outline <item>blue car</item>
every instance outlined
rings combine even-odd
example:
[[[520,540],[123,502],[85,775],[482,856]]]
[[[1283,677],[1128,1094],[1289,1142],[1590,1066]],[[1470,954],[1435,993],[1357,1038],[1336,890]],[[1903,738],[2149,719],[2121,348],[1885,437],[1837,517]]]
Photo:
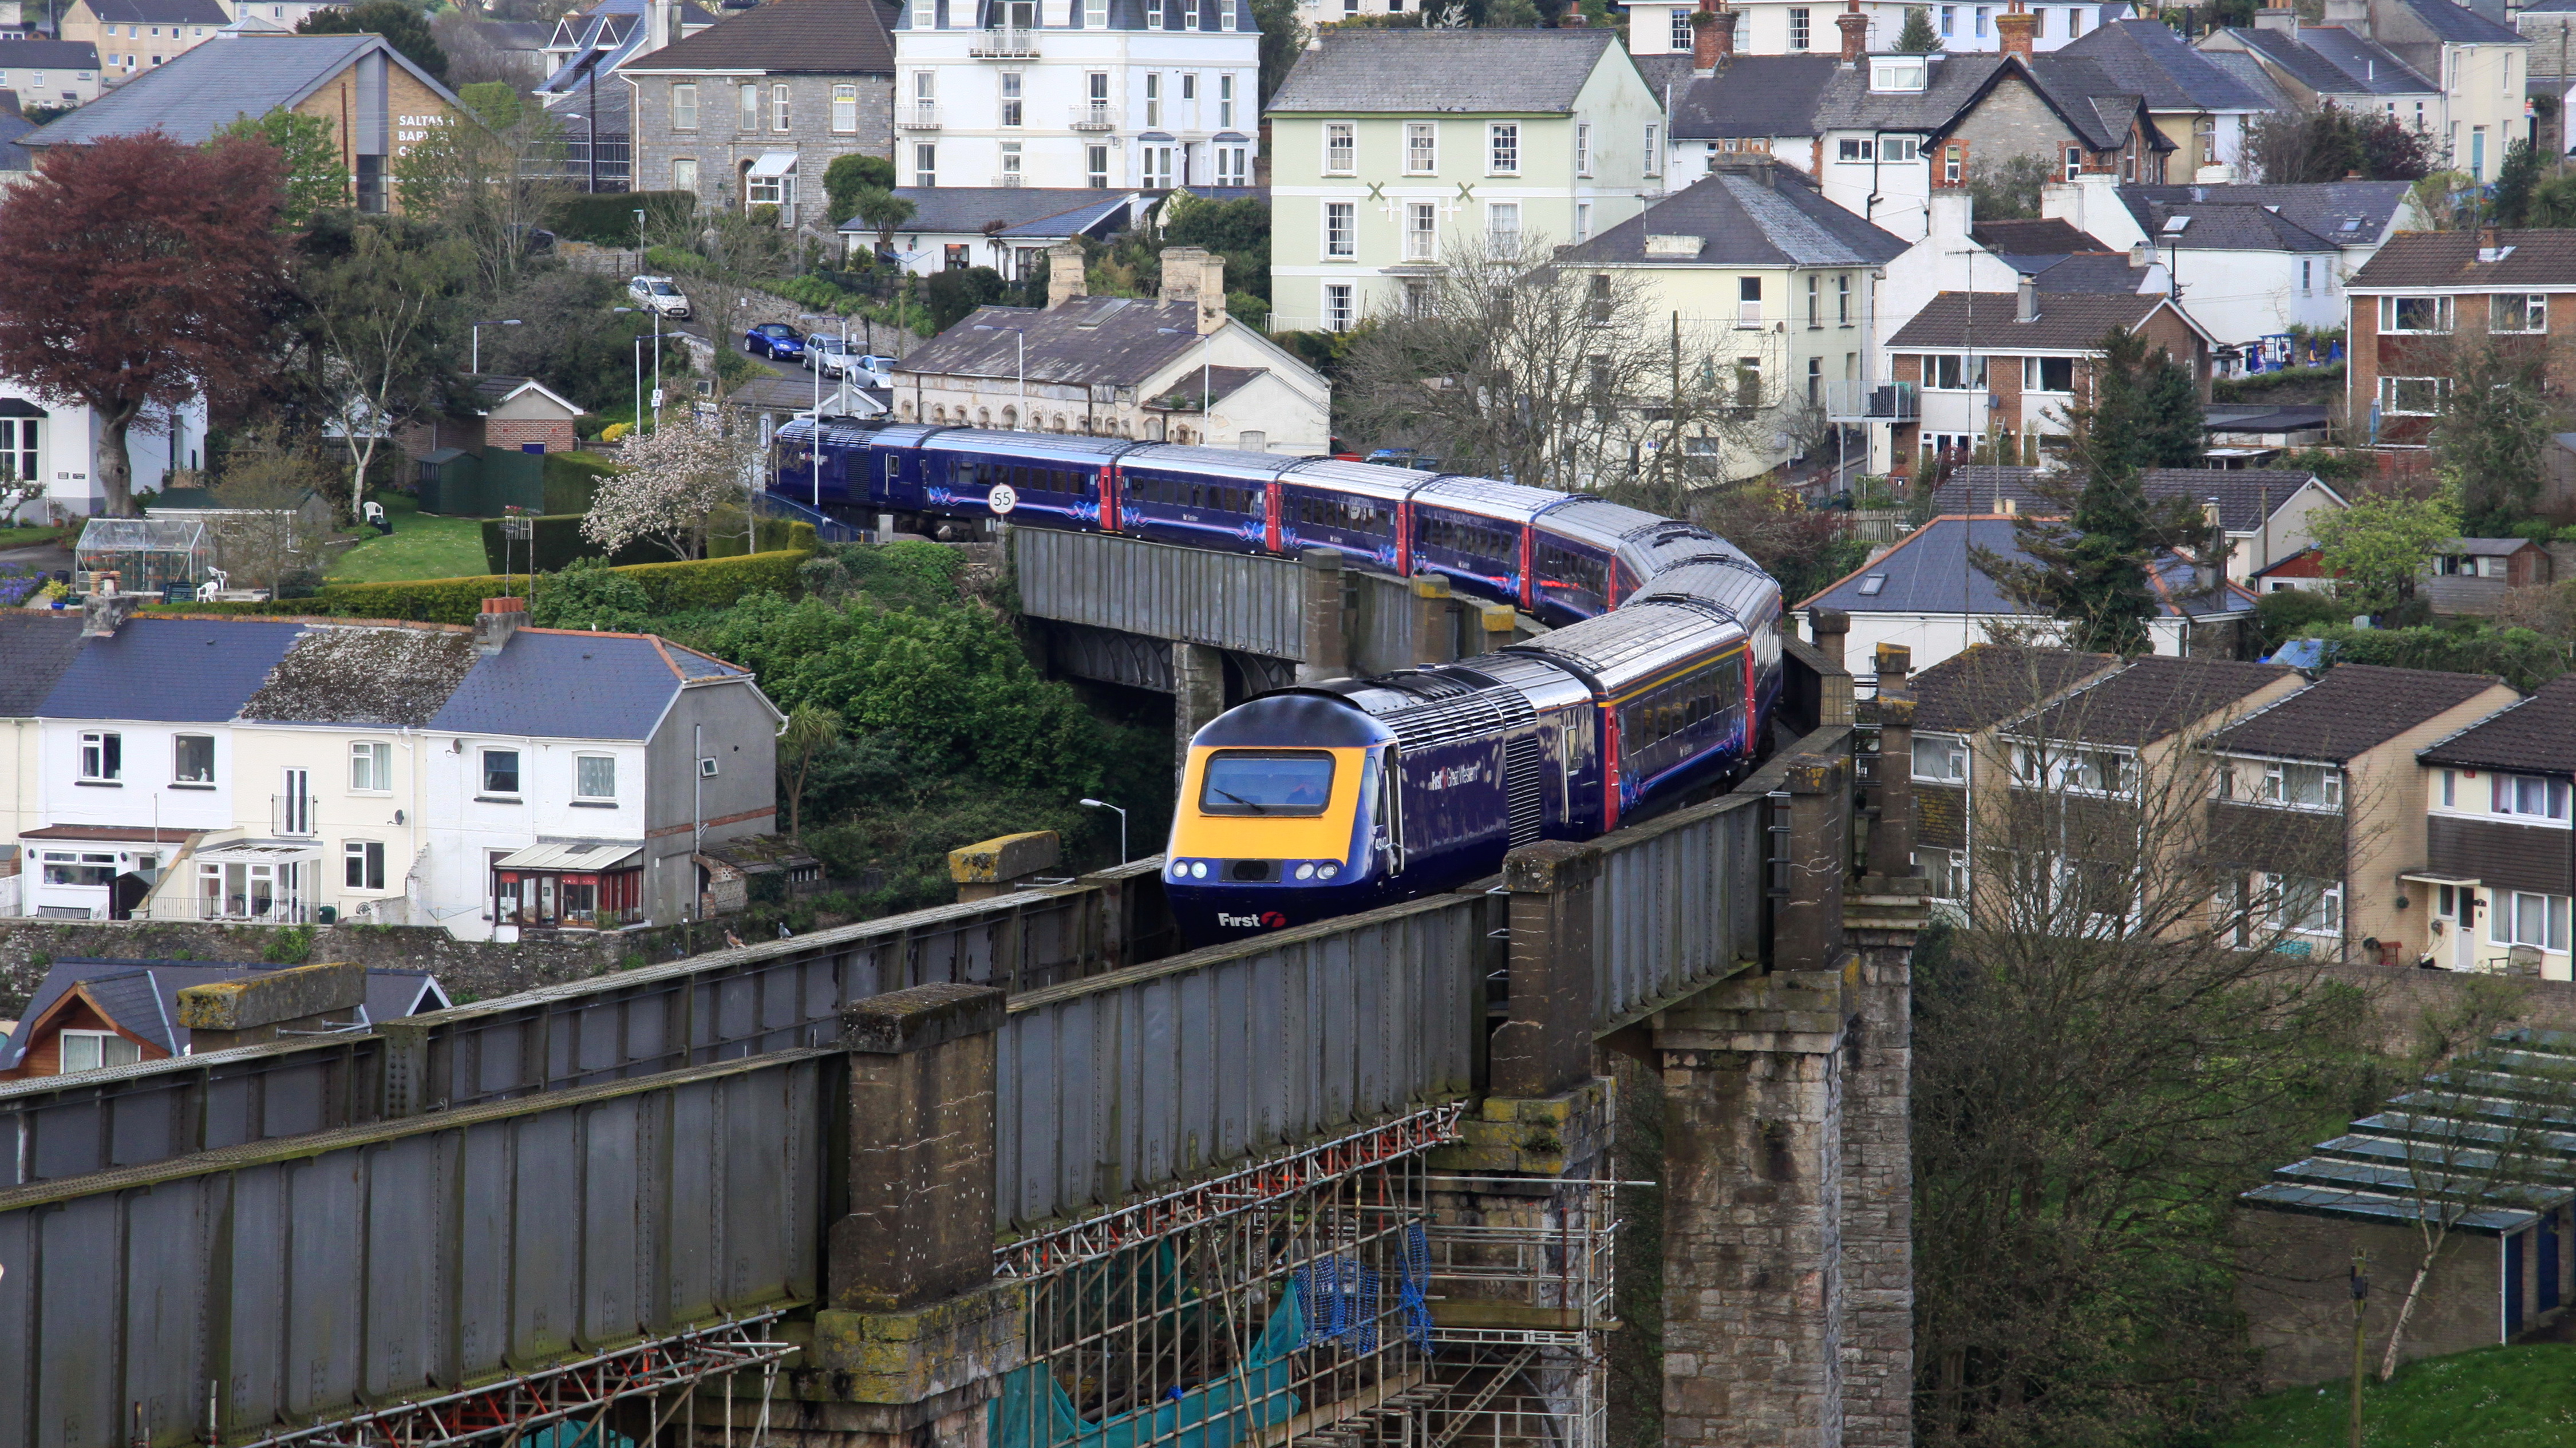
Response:
[[[783,360],[800,360],[804,354],[806,343],[805,335],[793,326],[782,323],[768,323],[752,327],[744,334],[743,349],[747,353]]]

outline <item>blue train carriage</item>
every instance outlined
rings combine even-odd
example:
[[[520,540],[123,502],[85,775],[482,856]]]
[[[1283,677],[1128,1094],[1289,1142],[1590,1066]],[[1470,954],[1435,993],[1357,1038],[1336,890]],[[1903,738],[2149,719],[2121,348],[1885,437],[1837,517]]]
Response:
[[[1673,802],[1691,790],[1735,775],[1752,756],[1756,682],[1752,642],[1741,623],[1720,607],[1691,599],[1633,600],[1615,612],[1511,647],[1507,652],[1534,654],[1584,680],[1592,690],[1603,746],[1601,831]]]
[[[772,438],[773,471],[768,488],[772,493],[816,508],[849,507],[864,503],[870,430],[843,423],[826,422],[818,426],[812,418],[797,417],[779,426]]]
[[[1446,575],[1454,591],[1530,611],[1535,601],[1531,577],[1531,523],[1543,513],[1570,501],[1564,494],[1466,475],[1444,475],[1418,485],[1408,502],[1409,572]]]
[[[1773,578],[1727,544],[1729,556],[1715,556],[1667,571],[1634,595],[1630,601],[1690,601],[1724,608],[1743,626],[1750,642],[1755,712],[1759,721],[1771,718],[1784,685],[1782,637],[1785,615],[1781,590]]]
[[[1314,548],[1338,552],[1351,564],[1403,575],[1411,572],[1404,521],[1407,500],[1424,479],[1420,473],[1405,469],[1327,458],[1300,462],[1281,473],[1276,482],[1276,551],[1293,556]]]
[[[1273,540],[1273,482],[1295,459],[1241,451],[1172,444],[1133,446],[1118,456],[1115,469],[1117,531],[1148,540],[1219,551],[1261,553],[1270,550]]]
[[[1594,497],[1574,496],[1538,514],[1531,543],[1532,615],[1554,627],[1597,617],[1617,607],[1634,588],[1633,581],[1623,580],[1618,565],[1619,548],[1628,540],[1667,523],[1659,516]]]
[[[927,512],[1008,518],[1014,525],[1069,530],[1101,530],[1114,460],[1134,445],[1116,439],[1037,433],[958,429],[938,432],[919,442],[923,505]]]

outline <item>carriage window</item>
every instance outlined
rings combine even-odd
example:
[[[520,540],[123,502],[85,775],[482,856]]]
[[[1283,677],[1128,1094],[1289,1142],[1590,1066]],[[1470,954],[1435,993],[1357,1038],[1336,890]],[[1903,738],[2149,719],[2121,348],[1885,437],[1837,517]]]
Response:
[[[1330,796],[1334,763],[1329,753],[1229,751],[1216,752],[1205,764],[1200,804],[1201,813],[1223,815],[1321,815]]]

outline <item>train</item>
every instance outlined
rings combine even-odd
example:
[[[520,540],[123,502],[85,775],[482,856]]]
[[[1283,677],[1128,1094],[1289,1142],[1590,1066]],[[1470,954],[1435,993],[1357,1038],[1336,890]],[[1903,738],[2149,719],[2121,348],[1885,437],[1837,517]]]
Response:
[[[778,429],[772,488],[785,499],[864,517],[893,513],[1103,533],[1233,553],[1293,556],[1323,548],[1364,569],[1444,576],[1456,594],[1509,605],[1550,627],[1534,637],[1459,662],[1270,691],[1227,710],[1191,738],[1166,853],[1163,881],[1182,935],[1193,947],[1249,937],[1454,888],[1495,873],[1509,849],[1538,840],[1585,840],[1742,775],[1757,759],[1782,686],[1780,586],[1736,546],[1699,528],[1604,500],[1481,477],[1125,439],[914,424],[864,426],[799,418]]]

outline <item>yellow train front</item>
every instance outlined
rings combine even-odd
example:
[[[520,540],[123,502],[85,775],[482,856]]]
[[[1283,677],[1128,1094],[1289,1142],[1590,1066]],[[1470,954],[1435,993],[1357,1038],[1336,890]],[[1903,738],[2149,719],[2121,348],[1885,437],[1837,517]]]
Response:
[[[1258,934],[1368,909],[1395,900],[1399,867],[1385,772],[1394,736],[1384,723],[1333,698],[1285,692],[1252,700],[1209,723],[1192,738],[1167,856],[1165,888],[1185,937],[1195,945]]]

